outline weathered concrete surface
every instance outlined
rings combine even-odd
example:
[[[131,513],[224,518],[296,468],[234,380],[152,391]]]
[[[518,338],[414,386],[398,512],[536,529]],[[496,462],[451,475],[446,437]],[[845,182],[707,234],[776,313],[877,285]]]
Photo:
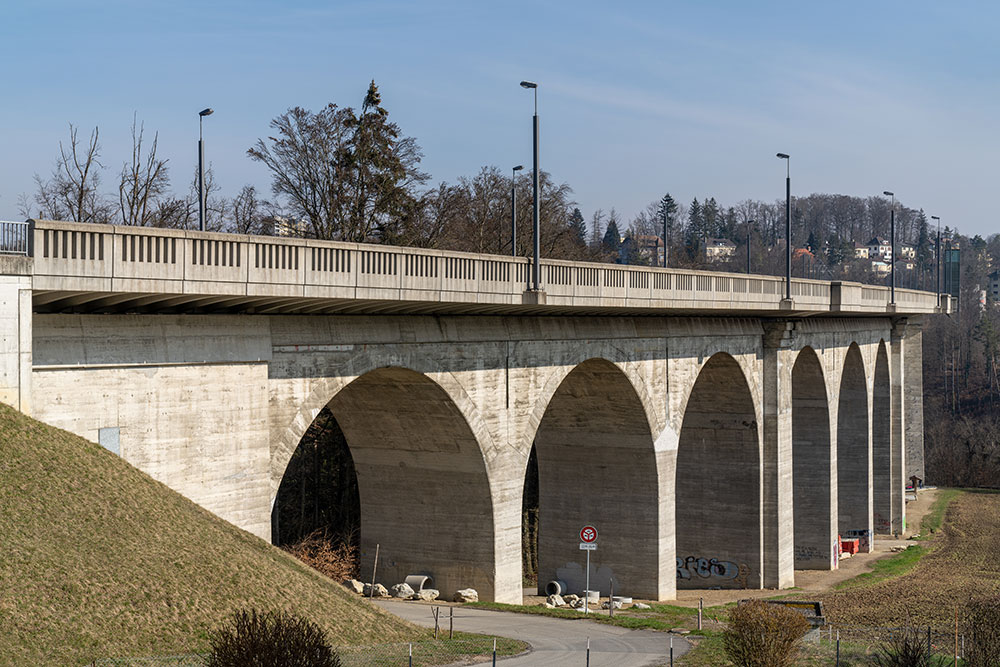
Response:
[[[132,464],[220,516],[257,535],[268,536],[270,507],[268,468],[268,362],[271,354],[267,318],[238,316],[149,316],[35,315],[33,391],[36,418],[97,442],[99,428],[120,429],[120,455]]]
[[[31,414],[32,323],[32,259],[25,257],[0,255],[0,402],[10,405],[27,414]]]
[[[798,354],[792,373],[792,426],[794,561],[794,569],[832,569],[837,567],[836,526],[831,519],[837,515],[833,510],[836,500],[835,486],[836,474],[833,442],[831,438],[830,403],[827,392],[827,382],[819,357],[812,348],[806,347]]]
[[[482,598],[517,603],[521,597],[521,504],[527,455],[535,442],[540,466],[542,579],[583,575],[577,532],[584,523],[595,523],[602,532],[592,571],[595,590],[614,578],[616,593],[670,600],[678,586],[790,586],[799,555],[816,567],[828,566],[837,527],[871,531],[871,407],[878,342],[889,337],[892,324],[887,318],[784,319],[663,317],[128,315],[37,314],[34,319],[32,397],[39,418],[95,440],[100,428],[119,428],[121,456],[212,511],[267,540],[270,534],[270,508],[289,460],[318,411],[329,406],[342,426],[356,464],[362,503],[362,563],[369,568],[379,544],[378,579],[396,583],[414,572],[432,575],[445,598],[464,587],[476,587]],[[816,522],[815,534],[798,524]]]

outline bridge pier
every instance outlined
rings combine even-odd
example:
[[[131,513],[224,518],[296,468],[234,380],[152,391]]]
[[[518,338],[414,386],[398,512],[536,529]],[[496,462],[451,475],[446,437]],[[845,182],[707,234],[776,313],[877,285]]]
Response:
[[[909,346],[905,343],[908,335],[919,336],[919,330],[908,326],[906,318],[895,321],[892,330],[889,360],[891,384],[890,394],[891,399],[891,531],[895,534],[902,534],[905,530],[905,496],[906,442],[907,402],[904,397],[909,379],[907,375],[906,353]],[[922,385],[916,376],[917,386]]]
[[[795,325],[791,322],[780,320],[765,326],[763,338],[763,534],[763,562],[764,566],[763,587],[780,589],[794,585],[794,534],[793,495],[792,371],[796,354],[790,347]]]

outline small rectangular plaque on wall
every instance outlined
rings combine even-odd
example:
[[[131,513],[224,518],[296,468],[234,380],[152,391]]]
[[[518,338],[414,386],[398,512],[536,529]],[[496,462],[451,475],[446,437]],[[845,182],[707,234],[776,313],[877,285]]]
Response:
[[[99,428],[99,434],[98,441],[101,446],[115,454],[120,456],[120,427],[107,427],[103,428]]]

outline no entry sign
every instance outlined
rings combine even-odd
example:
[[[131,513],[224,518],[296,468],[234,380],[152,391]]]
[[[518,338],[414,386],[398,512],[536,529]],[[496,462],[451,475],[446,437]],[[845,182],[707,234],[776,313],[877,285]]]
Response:
[[[598,533],[596,527],[589,525],[585,525],[580,532],[580,538],[583,543],[593,543],[597,541]]]

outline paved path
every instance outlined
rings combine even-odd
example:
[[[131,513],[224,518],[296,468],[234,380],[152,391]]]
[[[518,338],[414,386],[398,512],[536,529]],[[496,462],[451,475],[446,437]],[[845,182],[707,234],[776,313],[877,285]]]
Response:
[[[503,660],[504,667],[514,667],[543,665],[554,667],[582,667],[585,663],[587,637],[591,647],[590,667],[643,667],[668,663],[671,634],[642,630],[632,630],[586,621],[455,607],[455,629],[461,631],[514,638],[528,642],[533,648],[527,655]],[[377,601],[380,606],[394,614],[419,625],[433,627],[431,604],[397,601]],[[674,657],[688,651],[689,645],[684,639],[673,635]],[[448,611],[442,607],[442,616]]]

